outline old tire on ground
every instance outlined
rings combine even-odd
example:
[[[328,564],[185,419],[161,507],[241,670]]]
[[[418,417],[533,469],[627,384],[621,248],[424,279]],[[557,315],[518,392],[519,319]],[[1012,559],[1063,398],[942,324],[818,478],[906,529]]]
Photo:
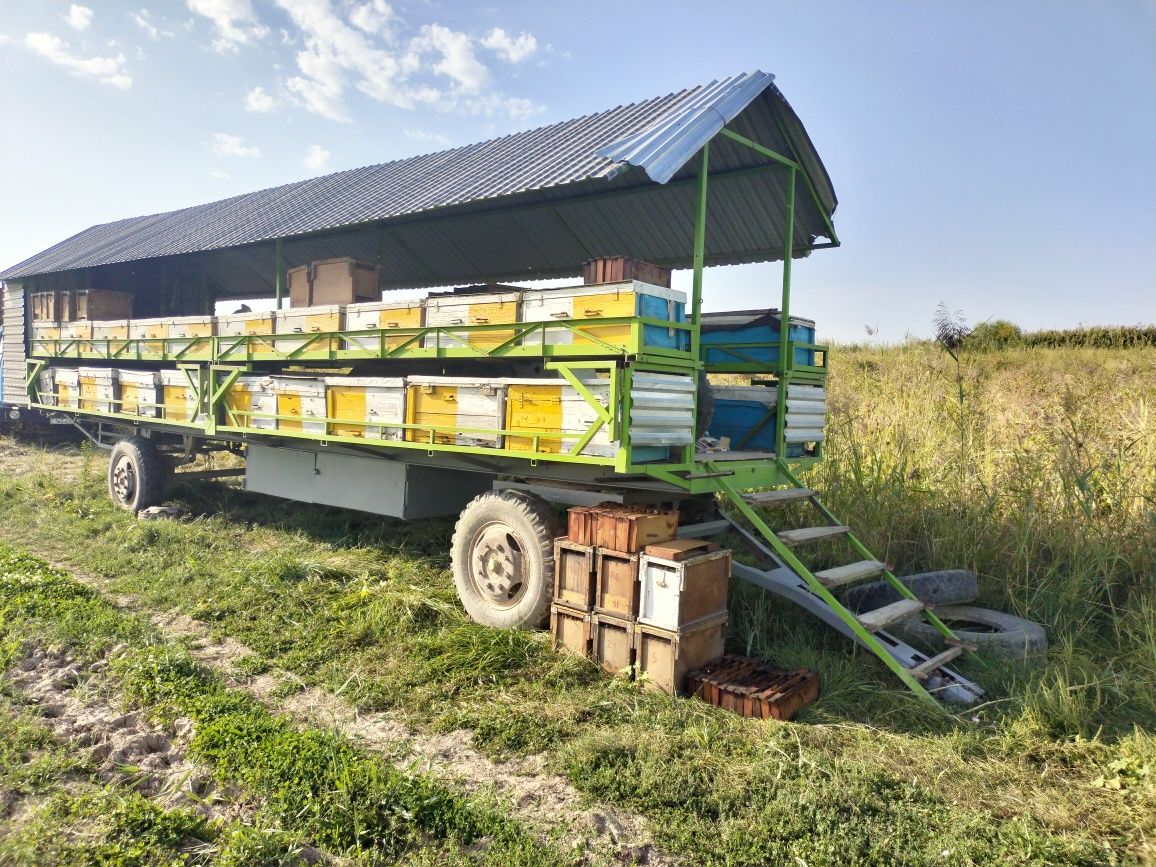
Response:
[[[137,435],[122,440],[116,444],[111,453],[108,474],[108,489],[110,497],[117,506],[133,513],[160,504],[163,498],[166,467],[154,443],[148,439]]]
[[[920,601],[934,605],[959,604],[975,601],[979,596],[978,582],[974,573],[967,570],[941,570],[900,577],[899,581],[909,588]],[[900,600],[900,594],[885,581],[877,581],[851,587],[844,591],[843,598],[848,607],[857,612],[874,610]]]
[[[559,518],[544,500],[529,493],[507,490],[486,492],[476,497],[463,509],[455,527],[451,551],[453,575],[458,597],[474,622],[493,627],[534,629],[546,622],[552,597],[554,577],[553,540],[564,533]]]
[[[1042,626],[1034,622],[1003,612],[972,606],[948,606],[936,607],[933,611],[963,642],[975,645],[980,653],[1020,658],[1044,652],[1048,646],[1046,634]],[[929,645],[937,646],[942,644],[942,636],[931,624],[913,618],[902,622],[893,628],[896,633],[921,640]]]

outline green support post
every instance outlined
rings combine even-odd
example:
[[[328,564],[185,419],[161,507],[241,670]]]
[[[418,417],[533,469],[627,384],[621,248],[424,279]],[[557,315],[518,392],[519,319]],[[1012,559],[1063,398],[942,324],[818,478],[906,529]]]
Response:
[[[695,379],[694,398],[694,417],[697,421],[698,395],[697,368],[699,360],[701,333],[701,308],[705,246],[709,161],[709,141],[702,149],[696,187],[695,230],[694,237],[691,312],[690,355],[695,367],[691,374]],[[696,449],[697,429],[692,432],[692,442],[685,452],[683,464],[693,464]]]
[[[791,366],[788,356],[789,347],[790,289],[795,211],[796,168],[792,167],[788,169],[788,177],[786,194],[787,218],[785,229],[781,304],[780,312],[779,366],[781,371],[778,384],[775,439],[775,453],[780,458],[786,459],[786,443],[785,438],[787,395],[790,379],[789,371]]]
[[[284,272],[282,250],[282,239],[278,238],[275,242],[275,266],[276,270],[275,281],[275,303],[277,311],[281,309],[281,305],[283,293]]]

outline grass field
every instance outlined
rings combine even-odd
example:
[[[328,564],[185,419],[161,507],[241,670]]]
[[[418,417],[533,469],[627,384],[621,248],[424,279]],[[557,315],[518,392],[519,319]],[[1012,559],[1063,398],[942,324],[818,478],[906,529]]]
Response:
[[[103,455],[6,441],[0,445],[0,643],[9,675],[55,660],[84,686],[79,698],[134,711],[162,734],[184,719],[190,733],[173,748],[223,794],[213,811],[154,795],[61,736],[51,716],[10,675],[0,696],[0,803],[11,818],[0,827],[0,863],[89,863],[93,846],[114,863],[285,863],[320,858],[359,863],[588,863],[644,856],[654,863],[777,864],[1145,863],[1156,854],[1156,349],[1015,349],[962,355],[960,365],[932,345],[844,349],[833,354],[828,458],[807,481],[899,574],[955,566],[978,572],[985,603],[1043,622],[1053,646],[1044,658],[1016,662],[971,660],[960,667],[990,691],[987,704],[950,717],[924,707],[897,686],[884,667],[805,615],[746,585],[732,587],[731,649],[819,671],[824,693],[794,724],[744,721],[691,701],[658,697],[550,650],[546,635],[487,630],[469,623],[456,605],[448,572],[449,520],[405,524],[350,512],[262,499],[220,483],[174,484],[169,495],[197,516],[188,522],[141,522],[113,509],[103,492]],[[576,826],[580,810],[559,807],[551,823],[496,788],[457,779],[446,767],[359,742],[338,725],[303,724],[283,716],[306,694],[332,696],[369,718],[404,723],[420,756],[458,736],[500,770],[556,788],[559,777],[612,827],[588,846]],[[224,674],[203,663],[196,638],[167,630],[158,615],[181,615],[238,649]],[[276,684],[255,698],[252,686],[263,678]]]

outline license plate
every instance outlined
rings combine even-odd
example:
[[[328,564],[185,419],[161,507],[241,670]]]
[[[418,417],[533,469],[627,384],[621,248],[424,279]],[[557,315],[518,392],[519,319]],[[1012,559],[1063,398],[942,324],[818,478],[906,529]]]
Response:
[[[72,424],[72,420],[70,417],[62,416],[51,416],[49,419],[49,423],[53,425],[67,425]]]

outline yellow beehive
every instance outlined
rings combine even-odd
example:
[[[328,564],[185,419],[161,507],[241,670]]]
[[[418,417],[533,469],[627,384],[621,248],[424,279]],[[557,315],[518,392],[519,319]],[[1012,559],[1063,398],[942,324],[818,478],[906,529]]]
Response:
[[[33,322],[31,327],[33,344],[32,349],[32,355],[57,355],[57,342],[61,334],[61,328],[58,322],[41,322]]]
[[[347,305],[345,309],[345,331],[359,331],[375,329],[387,330],[406,328],[420,328],[423,323],[423,304],[421,300],[397,302],[375,302]],[[344,349],[374,352],[382,347],[382,338],[377,335],[355,336],[345,338]],[[384,346],[388,349],[394,349],[406,341],[409,337],[384,335]],[[411,347],[417,346],[416,341]]]
[[[565,380],[506,379],[505,426],[507,430],[542,433],[535,446],[535,437],[507,435],[504,447],[514,450],[547,453],[568,452],[598,419],[598,411]],[[587,455],[611,456],[616,452],[618,443],[610,441],[608,425],[602,425],[580,453]],[[605,408],[609,401],[609,382],[590,380],[585,383],[586,387]]]
[[[435,443],[495,447],[500,446],[503,423],[503,386],[500,381],[493,383],[482,383],[475,379],[443,377],[411,377],[406,380],[406,424],[430,426],[407,429],[406,440],[418,442],[430,442],[431,434]]]
[[[357,377],[330,377],[325,379],[328,417],[333,420],[330,424],[331,435],[378,440],[402,440],[402,429],[396,425],[404,423],[405,390],[403,378]]]
[[[160,375],[157,371],[126,370],[121,369],[118,376],[120,387],[120,402],[118,411],[124,414],[155,418],[160,415],[160,407],[163,403],[162,386]]]
[[[188,359],[205,359],[211,356],[211,338],[214,333],[214,318],[210,316],[184,316],[171,318],[168,322],[167,339],[165,344],[168,355],[179,360]]]
[[[326,430],[327,406],[324,380],[299,377],[273,376],[271,388],[276,397],[277,430],[286,431],[299,431],[309,433],[325,434]]]
[[[74,368],[54,368],[54,377],[55,405],[61,408],[75,409],[79,408],[79,370]],[[42,401],[49,404],[49,401]]]
[[[299,349],[304,353],[328,352],[339,347],[340,339],[336,337],[315,337],[314,335],[340,331],[342,324],[342,315],[343,307],[339,305],[328,305],[275,311],[274,320],[276,351],[287,354]]]
[[[196,420],[199,412],[199,403],[196,389],[190,381],[190,374],[182,370],[163,370],[159,372],[161,378],[163,391],[163,413],[165,419],[186,422]]]
[[[476,332],[453,332],[453,325],[491,325],[517,322],[520,306],[521,292],[506,293],[438,296],[427,298],[425,302],[425,326],[430,327],[437,326],[448,329],[444,332],[427,335],[423,345],[427,347],[460,347],[468,344],[481,347],[492,347],[509,340],[515,333],[511,330],[499,329]]]
[[[73,357],[91,354],[93,350],[90,339],[92,335],[92,323],[86,320],[62,323],[60,327],[60,335],[61,341],[60,348],[63,354]]]
[[[256,335],[270,335],[274,334],[273,311],[259,311],[253,312],[227,314],[214,317],[216,332],[219,336],[238,338]],[[220,340],[220,350],[223,357],[244,358],[252,352],[267,352],[273,350],[270,341],[252,339],[243,341],[231,340]]]
[[[151,319],[128,320],[128,336],[133,343],[129,354],[143,359],[157,359],[163,356],[165,348],[165,338],[168,332],[168,322],[164,319],[155,318]]]
[[[590,344],[606,343],[627,348],[631,343],[631,324],[596,325],[598,319],[638,317],[675,322],[684,322],[686,295],[680,291],[635,281],[625,281],[618,283],[526,291],[523,296],[521,322],[545,322],[544,341],[547,345]],[[670,348],[686,348],[686,332],[654,325],[642,327],[642,345]],[[575,327],[562,324],[586,320],[585,324]]]
[[[110,368],[100,368],[82,367],[78,369],[79,381],[79,409],[89,411],[107,413],[116,411],[117,370]]]
[[[92,337],[91,354],[103,358],[110,358],[123,353],[128,345],[127,340],[129,336],[129,320],[111,320],[107,321],[91,321],[92,331]]]
[[[231,385],[225,396],[226,417],[225,424],[232,427],[272,430],[276,428],[277,399],[273,390],[271,378],[258,376],[241,376]]]

